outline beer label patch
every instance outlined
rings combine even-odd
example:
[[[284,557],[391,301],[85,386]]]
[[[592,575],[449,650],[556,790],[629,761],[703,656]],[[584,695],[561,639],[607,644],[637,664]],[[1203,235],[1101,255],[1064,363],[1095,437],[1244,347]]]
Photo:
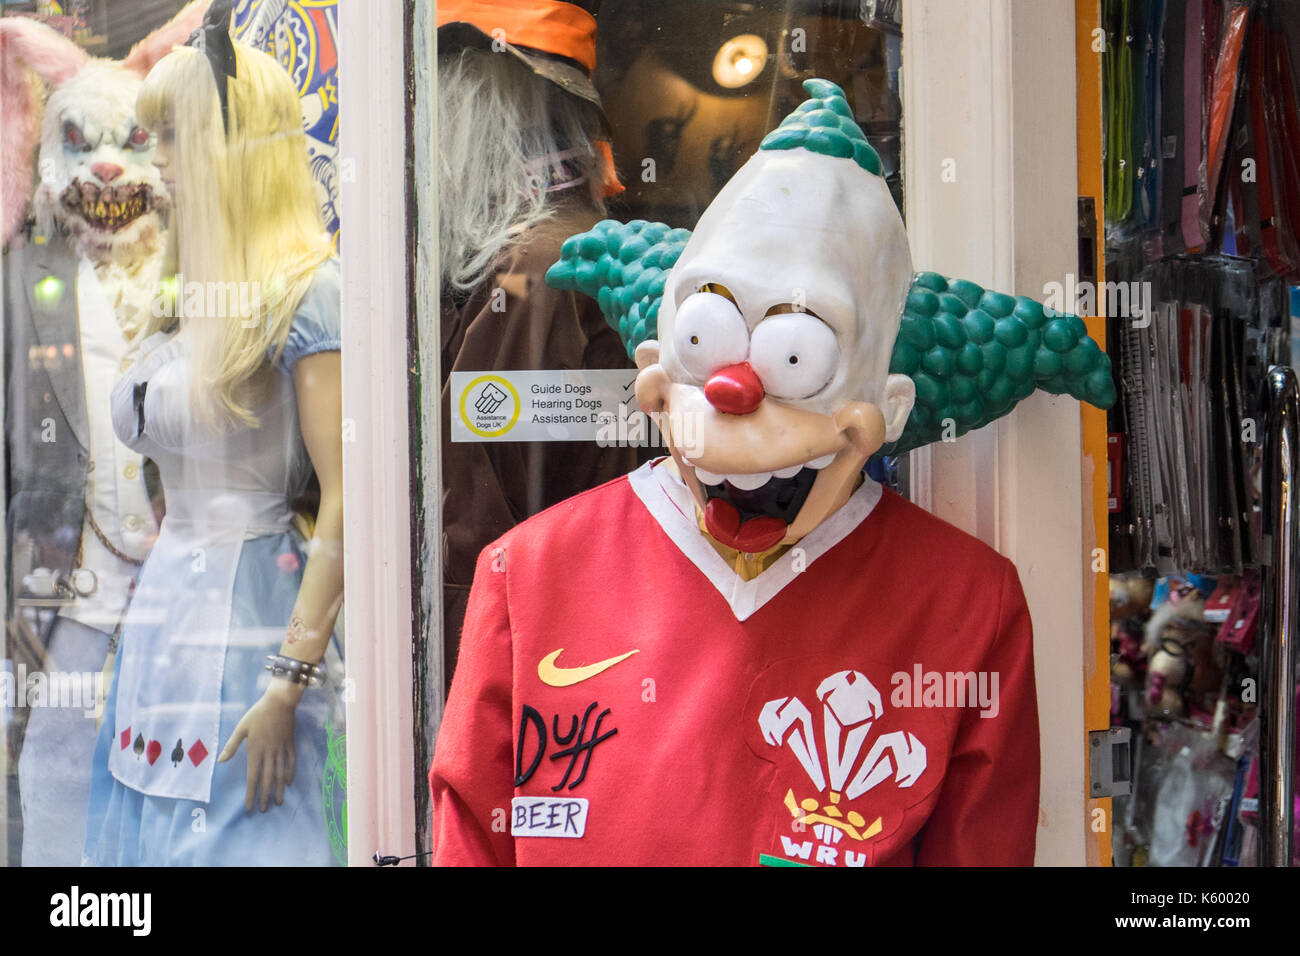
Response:
[[[777,767],[770,810],[775,819],[773,844],[760,849],[757,862],[767,865],[810,865],[863,867],[880,861],[909,842],[924,821],[906,813],[936,792],[944,775],[955,716],[941,708],[913,707],[913,698],[899,694],[890,669],[869,662],[798,659],[772,665],[755,680],[745,709],[746,737],[751,750]]]
[[[517,837],[579,838],[584,837],[589,805],[587,798],[514,797],[512,801],[511,816],[511,835]]]

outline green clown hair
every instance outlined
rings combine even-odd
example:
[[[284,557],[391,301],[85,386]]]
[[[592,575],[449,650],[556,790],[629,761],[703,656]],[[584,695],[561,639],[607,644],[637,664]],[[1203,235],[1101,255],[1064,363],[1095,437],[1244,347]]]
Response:
[[[1039,389],[1055,394],[1067,394],[1100,408],[1110,408],[1116,397],[1109,359],[1090,337],[1082,318],[1056,312],[1029,298],[988,291],[969,281],[947,279],[933,272],[917,274],[908,295],[889,370],[910,377],[916,385],[916,403],[899,440],[882,448],[881,455],[893,455],[978,428],[1008,413],[1017,403]]]
[[[879,158],[853,117],[852,111],[841,88],[832,82],[822,79],[808,79],[801,86],[810,97],[785,118],[777,129],[767,134],[760,144],[759,150],[786,150],[802,148],[821,155],[853,159],[858,166],[874,175],[880,175],[881,167]]]
[[[910,287],[891,359],[890,372],[908,375],[916,384],[916,403],[900,439],[882,448],[880,455],[895,455],[944,438],[955,438],[1007,414],[1020,401],[1039,389],[1055,394],[1067,394],[1098,407],[1109,408],[1116,399],[1109,358],[1088,335],[1083,319],[1047,309],[1032,299],[992,292],[966,280],[949,280],[934,272],[918,273]],[[557,289],[582,292],[597,300],[606,319],[622,338],[630,358],[641,341],[657,338],[657,320],[666,281],[691,233],[659,223],[605,221],[563,243],[560,260],[547,271],[546,282]]]

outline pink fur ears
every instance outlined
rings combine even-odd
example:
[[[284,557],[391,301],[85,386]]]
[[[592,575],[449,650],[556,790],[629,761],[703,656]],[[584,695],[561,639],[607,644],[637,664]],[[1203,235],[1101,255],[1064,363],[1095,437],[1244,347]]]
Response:
[[[0,151],[6,158],[0,173],[0,241],[7,242],[22,224],[32,185],[32,169],[24,159],[32,156],[39,138],[40,100],[27,71],[32,70],[47,84],[56,87],[75,75],[90,57],[74,43],[38,21],[20,17],[0,18]]]
[[[7,244],[22,225],[32,190],[32,168],[18,158],[33,156],[40,136],[40,98],[30,79],[29,71],[35,73],[49,88],[56,89],[81,70],[91,57],[73,42],[39,21],[24,17],[4,17],[0,19],[0,154],[6,158],[0,169],[0,245]],[[121,65],[143,77],[171,48],[184,43],[199,26],[211,0],[193,0],[169,22],[135,45]]]
[[[158,61],[168,54],[173,48],[186,42],[192,33],[200,27],[211,0],[193,0],[167,23],[136,44],[122,62],[124,66],[144,77]]]

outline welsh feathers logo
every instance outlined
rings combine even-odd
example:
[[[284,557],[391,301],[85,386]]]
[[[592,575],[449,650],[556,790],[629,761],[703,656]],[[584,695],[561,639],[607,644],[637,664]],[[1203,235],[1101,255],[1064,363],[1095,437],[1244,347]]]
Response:
[[[881,694],[866,676],[855,670],[842,670],[824,679],[815,690],[821,708],[823,733],[819,747],[812,711],[799,697],[781,697],[765,702],[757,719],[765,743],[792,753],[817,792],[799,799],[791,787],[783,801],[797,824],[811,826],[817,839],[826,845],[837,845],[845,838],[862,842],[880,833],[883,826],[880,816],[869,822],[859,812],[840,805],[857,799],[890,780],[900,789],[910,788],[923,776],[927,766],[926,748],[914,733],[902,730],[880,735],[870,742],[872,724],[885,714]]]

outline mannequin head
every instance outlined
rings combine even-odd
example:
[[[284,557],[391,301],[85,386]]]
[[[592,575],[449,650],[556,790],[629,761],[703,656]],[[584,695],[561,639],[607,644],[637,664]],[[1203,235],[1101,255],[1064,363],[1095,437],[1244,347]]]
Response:
[[[567,240],[546,276],[551,286],[592,295],[638,362],[636,393],[641,410],[656,417],[684,482],[703,512],[705,529],[718,543],[765,561],[771,548],[801,540],[848,500],[872,454],[895,454],[985,426],[1040,389],[1108,408],[1116,398],[1110,362],[1079,317],[1057,313],[1026,297],[1006,295],[929,271],[913,275],[904,226],[882,177],[880,161],[857,123],[840,87],[821,78],[802,83],[809,97],[765,137],[758,152],[713,199],[693,233],[660,223],[607,221]]]
[[[204,419],[256,422],[250,389],[267,364],[268,350],[274,355],[285,344],[293,313],[320,263],[333,252],[321,222],[308,162],[298,95],[284,69],[265,53],[235,44],[236,76],[221,80],[227,84],[228,126],[223,121],[213,71],[203,51],[181,46],[160,61],[145,80],[137,103],[141,121],[156,131],[158,139],[154,161],[173,201],[172,251],[183,282],[177,289],[177,316],[193,339],[195,411]],[[174,320],[170,310],[153,318],[152,329],[165,328]]]
[[[76,44],[42,22],[22,17],[0,18],[0,134],[7,159],[2,172],[0,238],[7,242],[22,225],[28,200],[32,200],[39,234],[65,233],[78,254],[101,266],[111,264],[135,271],[161,253],[167,197],[152,161],[155,137],[136,115],[136,100],[142,78],[175,44],[183,43],[202,18],[207,0],[194,0],[167,23],[139,42],[122,61],[92,58]],[[29,159],[39,137],[38,182],[34,193]]]
[[[763,148],[736,174],[706,210],[667,281],[658,318],[658,337],[637,348],[637,397],[644,411],[657,413],[679,471],[701,507],[710,534],[725,545],[749,553],[796,542],[847,501],[868,458],[901,435],[916,396],[911,378],[888,371],[912,269],[904,226],[883,179],[850,157],[821,155],[803,148]]]
[[[45,232],[54,223],[66,230],[78,248],[93,259],[110,258],[119,259],[156,252],[161,245],[162,231],[161,213],[167,198],[153,160],[154,135],[135,118],[135,103],[141,80],[135,73],[109,61],[92,61],[50,96],[43,120],[39,165],[42,175],[34,200],[38,219]]]
[[[469,292],[489,276],[514,243],[551,218],[565,204],[574,204],[596,215],[603,214],[604,158],[590,133],[597,114],[594,107],[527,68],[516,58],[478,49],[466,49],[440,58],[438,82],[438,147],[440,192],[446,198],[438,204],[440,262],[444,285],[450,290]]]

